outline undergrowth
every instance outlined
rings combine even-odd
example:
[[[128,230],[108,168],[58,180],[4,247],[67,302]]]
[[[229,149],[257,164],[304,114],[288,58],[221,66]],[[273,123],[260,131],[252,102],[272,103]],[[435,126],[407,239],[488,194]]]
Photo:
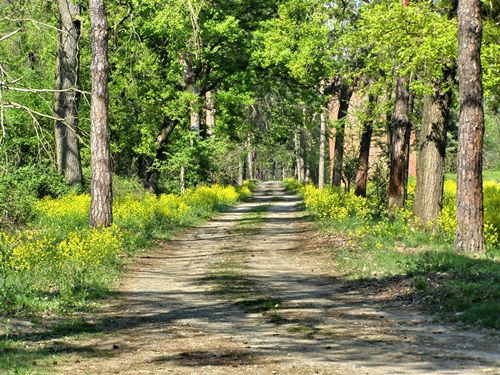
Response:
[[[108,294],[114,283],[124,262],[151,245],[152,240],[166,238],[179,230],[190,226],[203,219],[211,217],[214,213],[251,196],[251,189],[255,188],[255,183],[246,183],[239,188],[221,186],[203,187],[188,191],[182,196],[172,194],[156,196],[139,189],[135,193],[133,189],[127,188],[125,193],[117,196],[113,203],[114,224],[110,228],[98,229],[89,228],[90,195],[71,193],[57,197],[48,196],[34,202],[28,225],[7,231],[0,231],[0,313],[7,315],[22,315],[44,313],[66,313],[74,311],[92,309],[96,300]]]

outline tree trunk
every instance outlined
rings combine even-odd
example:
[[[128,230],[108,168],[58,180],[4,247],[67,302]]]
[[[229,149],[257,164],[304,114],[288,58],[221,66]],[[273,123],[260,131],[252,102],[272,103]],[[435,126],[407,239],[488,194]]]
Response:
[[[211,91],[207,91],[205,95],[206,100],[205,111],[205,116],[206,128],[207,138],[212,138],[213,136],[213,130],[215,126],[215,112],[213,100]]]
[[[198,75],[196,70],[193,65],[192,58],[187,54],[182,54],[181,59],[181,65],[183,66],[182,77],[185,84],[188,90],[191,94],[192,98],[190,102],[190,109],[191,113],[190,117],[191,131],[195,132],[198,134],[200,130],[201,119],[199,105],[199,88],[197,83],[198,79]]]
[[[372,119],[375,102],[376,103],[377,97],[371,94],[368,99],[368,104],[366,108],[366,119],[363,125],[363,130],[360,143],[360,149],[358,159],[358,167],[355,179],[355,195],[358,196],[366,197],[366,192],[368,177],[370,148],[373,131],[373,117]]]
[[[313,144],[312,141],[312,136],[309,130],[304,128],[303,131],[304,138],[303,147],[303,152],[304,158],[303,156],[304,164],[304,182],[307,184],[311,182],[311,156]]]
[[[331,184],[338,187],[341,185],[342,177],[343,160],[344,152],[345,126],[348,112],[349,102],[353,92],[353,86],[351,89],[344,84],[342,84],[336,95],[338,99],[333,104],[334,108],[333,111],[337,113],[334,116],[334,120],[338,121],[335,131],[334,154],[331,172]]]
[[[243,186],[244,176],[244,162],[241,160],[239,160],[238,167],[238,174],[237,185],[241,186],[242,184]]]
[[[251,147],[251,142],[250,137],[248,137],[247,142],[247,160],[248,174],[248,178],[249,180],[253,180],[255,176],[254,175],[253,154],[253,150]]]
[[[457,194],[456,209],[457,225],[454,246],[456,250],[472,253],[477,253],[485,250],[484,235],[483,197],[482,182],[482,152],[484,131],[483,93],[482,84],[480,51],[482,35],[482,24],[480,10],[482,3],[478,0],[459,0],[458,13],[459,26],[458,37],[458,66],[460,109],[457,178]]]
[[[296,178],[298,182],[302,183],[305,181],[304,166],[304,162],[302,149],[303,141],[302,137],[303,131],[301,126],[295,130],[294,139],[296,166]]]
[[[411,132],[411,124],[409,120],[409,81],[408,77],[399,76],[397,81],[396,92],[396,97],[392,119],[392,133],[391,152],[388,196],[388,211],[390,220],[394,219],[395,209],[403,207],[406,199],[407,171],[408,163],[407,159]]]
[[[56,58],[56,72],[55,89],[59,91],[54,94],[55,113],[60,120],[56,120],[54,124],[56,160],[58,172],[64,176],[69,185],[74,186],[83,184],[79,142],[78,137],[78,106],[80,97],[78,81],[79,73],[79,48],[81,7],[79,2],[73,2],[73,0],[58,0],[59,17],[58,46]]]
[[[451,90],[443,90],[443,80],[440,80],[434,84],[433,94],[424,96],[424,102],[422,124],[420,134],[419,151],[417,163],[417,182],[413,212],[420,220],[421,227],[425,227],[430,223],[435,224],[441,212],[442,208],[444,177],[447,126],[451,101]],[[453,73],[451,69],[445,74],[451,81]]]
[[[168,139],[178,123],[168,118],[164,118],[163,128],[156,139],[158,146],[155,158],[149,156],[145,157],[139,170],[139,177],[141,178],[143,186],[152,193],[158,193],[158,184],[160,176],[160,169],[153,167],[154,161],[165,161],[165,151]]]
[[[322,108],[320,116],[320,132],[319,155],[319,160],[318,183],[318,190],[322,190],[324,186],[325,162],[325,154],[326,132],[326,126],[327,116],[324,110]]]
[[[91,29],[92,51],[92,62],[91,66],[92,80],[91,121],[91,127],[90,131],[91,145],[92,180],[91,191],[90,225],[94,227],[106,227],[112,224],[112,184],[111,163],[109,143],[108,112],[108,39],[107,20],[103,0],[89,0]]]
[[[180,192],[182,196],[185,192],[186,187],[185,186],[185,168],[183,164],[180,169]]]

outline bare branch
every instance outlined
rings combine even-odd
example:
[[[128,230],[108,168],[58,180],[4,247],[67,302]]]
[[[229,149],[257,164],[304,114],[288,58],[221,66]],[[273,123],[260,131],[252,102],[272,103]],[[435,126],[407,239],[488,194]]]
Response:
[[[22,29],[20,28],[2,37],[0,37],[0,42],[1,42],[15,35],[21,31]]]
[[[68,92],[72,92],[70,91],[78,92],[85,95],[90,95],[90,92],[85,91],[76,89],[77,88],[71,88],[62,90],[50,89],[33,89],[14,87],[8,85],[8,84],[0,82],[1,85],[6,89],[13,91],[23,92],[34,93],[49,93]]]
[[[2,108],[8,108],[19,109],[25,111],[32,118],[35,125],[40,125],[36,117],[38,116],[58,121],[64,122],[66,121],[62,118],[46,114],[32,109],[26,106],[13,102],[6,102],[2,104]],[[75,132],[81,143],[88,145],[88,143],[80,136],[78,134],[75,130],[70,127],[71,130]],[[38,131],[35,126],[35,130],[38,135]]]
[[[64,119],[50,115],[45,114],[32,109],[26,106],[13,102],[5,102],[4,104],[4,108],[13,108],[20,109],[28,113],[34,119],[32,120],[36,120],[34,116],[35,115],[46,118],[59,121],[64,121]]]

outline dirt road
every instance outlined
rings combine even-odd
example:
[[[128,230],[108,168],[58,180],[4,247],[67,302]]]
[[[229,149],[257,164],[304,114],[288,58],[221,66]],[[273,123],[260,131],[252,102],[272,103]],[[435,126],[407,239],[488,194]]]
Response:
[[[347,374],[463,374],[500,373],[500,341],[498,335],[482,332],[461,331],[452,326],[438,324],[409,307],[404,310],[360,290],[345,288],[330,267],[324,250],[297,208],[298,198],[286,194],[277,182],[259,185],[254,202],[236,207],[201,226],[193,229],[144,256],[131,266],[121,286],[117,297],[102,314],[94,317],[99,323],[99,332],[78,340],[66,339],[61,345],[74,347],[75,356],[71,363],[60,363],[54,368],[61,374]],[[252,221],[250,212],[260,212],[261,219]]]

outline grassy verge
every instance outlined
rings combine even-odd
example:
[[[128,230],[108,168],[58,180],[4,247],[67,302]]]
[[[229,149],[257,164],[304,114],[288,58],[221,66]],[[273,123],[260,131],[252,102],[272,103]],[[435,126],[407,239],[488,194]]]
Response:
[[[348,224],[341,228],[334,222],[322,222],[322,230],[338,238],[344,237],[343,246],[332,247],[331,252],[333,263],[338,272],[344,275],[347,285],[372,286],[392,289],[398,298],[430,312],[438,314],[442,319],[461,322],[480,327],[500,329],[500,261],[485,257],[472,257],[454,252],[449,244],[437,241],[433,236],[422,234],[407,235],[404,242],[393,237],[365,236],[362,240],[354,235]]]
[[[331,246],[333,263],[339,273],[343,274],[347,284],[362,286],[384,285],[395,290],[399,298],[415,304],[419,307],[440,315],[444,319],[461,322],[471,326],[500,329],[500,254],[497,237],[498,229],[496,225],[490,225],[492,237],[488,251],[483,254],[457,254],[452,248],[452,238],[447,231],[452,225],[432,233],[419,231],[415,225],[415,220],[409,208],[399,212],[394,222],[389,222],[382,213],[374,216],[375,209],[370,201],[331,189],[320,193],[313,187],[301,188],[309,214],[317,220],[326,235],[336,239]],[[497,185],[487,193],[492,194],[485,202],[496,202],[499,198]],[[496,223],[494,210],[489,209],[491,222]],[[452,222],[453,217],[448,216],[448,220]]]
[[[208,218],[228,206],[249,198],[256,184],[246,184],[238,188],[224,187],[202,188],[187,192],[184,196],[164,195],[157,197],[140,190],[136,193],[119,195],[114,203],[115,224],[112,228],[101,230],[88,229],[88,209],[89,197],[85,195],[67,195],[57,199],[45,199],[37,203],[33,217],[28,226],[0,233],[0,374],[49,374],[54,363],[66,361],[76,350],[70,342],[83,334],[98,330],[97,323],[91,324],[80,318],[80,312],[92,312],[99,308],[100,301],[111,294],[124,265],[162,240],[181,230]]]

